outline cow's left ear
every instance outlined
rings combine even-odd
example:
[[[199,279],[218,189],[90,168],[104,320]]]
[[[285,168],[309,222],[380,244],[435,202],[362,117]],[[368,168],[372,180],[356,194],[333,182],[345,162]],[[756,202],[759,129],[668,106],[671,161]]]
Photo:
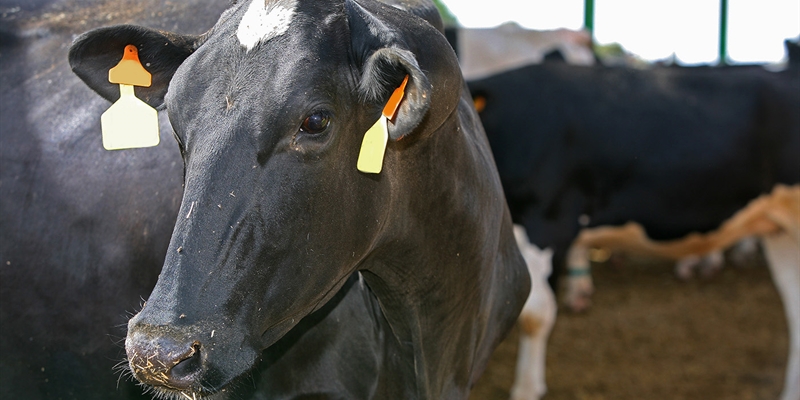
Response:
[[[395,141],[421,130],[432,131],[439,126],[455,107],[463,85],[459,72],[457,61],[449,45],[435,25],[409,12],[372,0],[345,0],[353,50],[361,69],[361,77],[358,90],[366,101],[382,107],[396,88],[400,86],[405,76],[409,77],[404,97],[393,120],[389,124],[389,135]],[[435,90],[432,82],[437,84]]]
[[[431,85],[427,78],[420,69],[413,54],[406,50],[397,48],[381,48],[373,53],[365,63],[359,89],[366,98],[382,104],[389,96],[394,89],[400,86],[405,76],[409,76],[404,96],[395,116],[388,124],[390,138],[394,140],[399,140],[414,131],[428,112],[431,106]]]
[[[121,25],[92,30],[78,37],[69,50],[69,62],[72,69],[89,87],[108,100],[114,103],[120,96],[119,85],[108,82],[109,72],[122,58],[126,45],[136,45],[141,63],[152,76],[151,87],[135,87],[136,95],[151,106],[157,108],[162,105],[169,83],[177,69],[189,55],[193,53],[200,43],[200,36],[189,36],[157,31],[139,26]]]

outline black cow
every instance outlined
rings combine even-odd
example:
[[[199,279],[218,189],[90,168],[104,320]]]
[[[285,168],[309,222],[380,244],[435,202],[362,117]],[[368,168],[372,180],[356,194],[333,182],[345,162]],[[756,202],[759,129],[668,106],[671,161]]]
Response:
[[[776,184],[798,184],[800,175],[800,70],[793,67],[778,73],[751,66],[718,68],[711,67],[634,69],[572,66],[556,62],[529,66],[468,83],[472,94],[485,98],[485,106],[480,115],[489,138],[514,221],[524,225],[533,244],[554,249],[553,287],[572,243],[582,229],[638,222],[652,241],[677,240],[692,232],[711,232],[755,198],[771,191]],[[792,361],[787,378],[787,394],[799,391],[794,380],[800,379],[799,363]],[[800,305],[792,295],[786,296],[790,321],[800,321]],[[790,360],[800,353],[800,342],[794,339]],[[792,337],[800,339],[800,327],[792,323]]]
[[[181,160],[168,123],[162,121],[162,146],[145,150],[106,152],[101,149],[98,117],[109,104],[95,96],[67,71],[66,45],[82,26],[111,22],[137,21],[164,28],[202,31],[227,4],[184,2],[164,5],[159,2],[137,2],[137,7],[122,13],[119,2],[86,1],[69,3],[27,2],[1,5],[3,24],[0,34],[1,108],[0,185],[3,189],[1,214],[0,323],[0,398],[36,399],[41,398],[85,399],[142,398],[140,390],[111,370],[123,357],[124,313],[139,307],[140,299],[151,291],[163,261],[181,195]],[[305,377],[310,369],[351,372],[341,367],[372,350],[364,337],[350,334],[348,343],[333,343],[344,353],[319,352],[336,340],[337,319],[370,318],[366,313],[352,315],[351,308],[363,309],[368,291],[354,276],[331,302],[298,325],[267,352],[252,378],[259,386],[245,385],[235,394],[240,399],[259,388],[277,397],[309,391],[343,393],[342,385],[334,379],[311,386]],[[349,398],[365,397],[351,384]],[[367,379],[362,386],[370,390]]]
[[[757,196],[770,191],[776,183],[794,184],[800,181],[800,69],[791,69],[773,74],[759,67],[634,69],[572,66],[557,62],[529,66],[468,83],[472,94],[486,98],[486,105],[480,114],[493,150],[514,221],[524,224],[533,243],[555,249],[554,263],[563,260],[567,248],[583,226],[621,225],[631,220],[642,224],[651,239],[660,240],[680,238],[689,233],[711,231]],[[578,223],[581,215],[589,217],[588,225]]]
[[[66,54],[74,36],[92,25],[137,21],[161,28],[201,32],[208,28],[225,5],[197,1],[173,2],[165,7],[161,1],[140,1],[137,8],[123,9],[117,1],[4,1],[0,1],[0,163],[0,372],[0,399],[77,399],[142,398],[140,389],[113,370],[114,365],[123,360],[126,313],[136,310],[155,283],[164,258],[181,197],[181,159],[166,119],[162,121],[162,145],[145,151],[107,152],[100,145],[99,114],[109,106],[71,73]]]
[[[165,33],[134,26],[102,28],[78,37],[69,54],[73,70],[92,88],[111,101],[118,97],[118,88],[108,82],[108,70],[117,63],[126,44],[136,44],[142,61],[153,74],[153,86],[136,90],[139,97],[158,107],[164,101],[185,162],[185,188],[180,211],[158,283],[141,311],[129,321],[126,348],[133,375],[162,394],[176,398],[212,395],[229,391],[255,367],[265,368],[260,381],[275,382],[266,391],[291,385],[290,395],[324,395],[328,398],[465,398],[484,367],[491,352],[514,323],[531,284],[512,234],[511,223],[491,153],[458,68],[456,58],[440,31],[441,23],[429,2],[397,2],[434,25],[401,9],[370,0],[252,0],[233,5],[206,35],[193,36]],[[367,174],[355,170],[363,133],[376,121],[388,97],[407,75],[406,95],[389,127],[390,139],[381,174]],[[329,314],[307,322],[327,306]],[[295,334],[304,324],[310,325],[308,332]]]

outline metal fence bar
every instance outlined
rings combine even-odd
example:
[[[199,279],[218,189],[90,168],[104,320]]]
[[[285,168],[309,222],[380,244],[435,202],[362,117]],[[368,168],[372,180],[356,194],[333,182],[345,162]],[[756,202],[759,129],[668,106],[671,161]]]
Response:
[[[592,38],[593,40],[594,18],[594,0],[585,0],[584,19],[584,29],[587,30]]]
[[[728,60],[727,59],[727,34],[728,0],[721,0],[720,17],[719,49],[719,58],[718,65],[726,65]],[[585,0],[590,1],[592,0]]]

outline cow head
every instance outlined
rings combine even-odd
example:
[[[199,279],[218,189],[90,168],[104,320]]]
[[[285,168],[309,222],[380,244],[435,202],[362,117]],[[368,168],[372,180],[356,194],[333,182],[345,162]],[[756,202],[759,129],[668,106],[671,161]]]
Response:
[[[212,30],[197,37],[158,32],[136,26],[118,26],[94,30],[78,38],[69,53],[73,70],[95,91],[112,101],[119,95],[116,86],[107,82],[107,70],[117,63],[126,44],[137,45],[142,63],[153,75],[153,86],[135,89],[138,96],[156,108],[165,105],[185,162],[185,194],[160,278],[142,310],[129,321],[126,345],[130,366],[136,378],[171,397],[202,396],[217,392],[253,367],[263,350],[273,344],[304,317],[327,302],[354,271],[361,269],[380,244],[391,240],[385,224],[397,191],[405,190],[396,174],[414,167],[403,156],[404,150],[428,139],[454,111],[463,85],[454,56],[443,36],[425,20],[373,0],[247,0],[226,11]],[[379,117],[383,105],[407,74],[409,80],[405,97],[394,120],[389,123],[390,142],[382,174],[374,175],[357,172],[356,163],[363,135]]]

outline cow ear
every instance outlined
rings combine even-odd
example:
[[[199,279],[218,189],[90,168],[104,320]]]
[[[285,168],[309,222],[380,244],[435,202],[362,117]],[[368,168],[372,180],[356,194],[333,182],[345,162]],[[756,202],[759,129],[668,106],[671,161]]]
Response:
[[[389,136],[394,140],[398,140],[410,134],[418,127],[429,111],[431,104],[431,95],[432,87],[426,76],[420,69],[412,53],[406,50],[395,48],[383,48],[374,52],[369,58],[365,64],[359,87],[360,92],[369,100],[383,104],[387,101],[394,89],[400,86],[405,76],[409,77],[405,90],[405,94],[394,118],[388,122]]]
[[[69,50],[69,62],[72,69],[89,87],[108,100],[114,103],[120,96],[119,86],[108,81],[108,71],[116,65],[122,58],[124,48],[129,44],[137,47],[140,61],[145,68],[152,76],[151,87],[135,87],[136,96],[156,109],[162,105],[170,81],[176,70],[183,62],[199,45],[200,37],[161,32],[137,26],[121,25],[92,30],[78,37]]]
[[[412,133],[425,118],[431,106],[432,85],[419,66],[415,56],[399,38],[389,25],[354,1],[346,1],[353,50],[362,67],[362,72],[359,84],[359,92],[366,102],[383,106],[396,88],[400,86],[406,75],[409,77],[405,90],[405,95],[394,118],[389,122],[389,136],[394,140],[398,140]]]

